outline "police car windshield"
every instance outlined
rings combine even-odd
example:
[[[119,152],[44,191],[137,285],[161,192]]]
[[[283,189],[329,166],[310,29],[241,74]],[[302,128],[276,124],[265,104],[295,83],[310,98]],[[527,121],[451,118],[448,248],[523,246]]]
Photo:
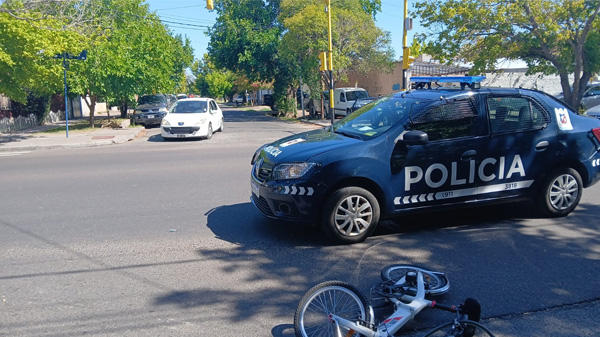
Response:
[[[386,132],[389,128],[406,119],[409,115],[411,106],[418,101],[411,98],[403,98],[399,95],[392,95],[394,96],[385,97],[375,101],[350,114],[334,125],[334,132],[355,138],[366,140],[376,137]]]

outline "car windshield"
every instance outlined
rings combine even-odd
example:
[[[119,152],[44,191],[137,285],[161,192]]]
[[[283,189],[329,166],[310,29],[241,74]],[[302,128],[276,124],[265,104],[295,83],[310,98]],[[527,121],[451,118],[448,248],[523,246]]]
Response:
[[[193,101],[179,100],[172,108],[170,113],[205,113],[207,110],[207,101]]]
[[[141,96],[138,100],[138,104],[158,104],[165,103],[165,98],[161,95],[144,95],[146,96]]]
[[[369,97],[368,93],[366,91],[358,90],[356,91],[350,91],[346,92],[346,97],[347,101],[351,101],[363,98],[365,98]]]
[[[334,124],[334,132],[342,134],[351,137],[365,140],[377,137],[385,132],[393,126],[409,117],[410,109],[414,103],[418,103],[415,99],[409,98],[403,98],[399,95],[395,95],[376,100],[368,104]]]

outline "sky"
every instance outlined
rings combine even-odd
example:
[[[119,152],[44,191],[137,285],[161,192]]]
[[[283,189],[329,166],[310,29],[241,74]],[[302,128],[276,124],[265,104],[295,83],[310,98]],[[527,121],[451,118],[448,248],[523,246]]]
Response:
[[[192,46],[194,50],[195,58],[200,59],[207,49],[209,39],[205,34],[207,30],[207,26],[212,27],[216,20],[216,11],[210,11],[206,9],[206,0],[145,0],[150,6],[150,10],[156,12],[164,23],[176,34],[180,34],[190,39]],[[400,59],[402,52],[403,22],[403,7],[404,1],[400,0],[382,0],[382,11],[376,14],[376,25],[380,28],[391,33],[391,43],[392,47],[395,51],[395,59]],[[421,29],[416,19],[413,19],[413,26],[414,29],[408,32],[407,44],[410,45],[413,35]]]

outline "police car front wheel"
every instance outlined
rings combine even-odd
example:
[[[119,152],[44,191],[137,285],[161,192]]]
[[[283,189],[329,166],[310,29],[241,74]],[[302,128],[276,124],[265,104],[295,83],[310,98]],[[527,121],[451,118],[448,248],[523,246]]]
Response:
[[[557,217],[566,216],[575,209],[580,201],[583,187],[580,175],[577,171],[571,168],[560,168],[551,172],[543,182],[539,202],[540,210],[547,216]]]
[[[380,209],[377,199],[368,191],[359,187],[345,187],[334,192],[328,199],[323,210],[322,223],[323,230],[328,237],[334,241],[340,243],[355,243],[364,241],[374,230],[379,220],[380,214]]]

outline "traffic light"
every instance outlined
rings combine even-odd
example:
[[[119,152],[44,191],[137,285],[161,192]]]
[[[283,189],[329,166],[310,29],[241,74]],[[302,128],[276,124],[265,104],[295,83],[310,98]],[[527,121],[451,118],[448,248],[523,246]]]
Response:
[[[206,0],[206,7],[208,10],[212,10],[214,9],[213,0]]]
[[[403,55],[402,66],[403,69],[409,69],[414,60],[414,57],[410,56],[410,49],[406,47],[405,47],[403,51]]]
[[[330,70],[330,67],[328,65],[328,57],[327,52],[321,52],[319,55],[320,67],[320,71],[325,71]]]

